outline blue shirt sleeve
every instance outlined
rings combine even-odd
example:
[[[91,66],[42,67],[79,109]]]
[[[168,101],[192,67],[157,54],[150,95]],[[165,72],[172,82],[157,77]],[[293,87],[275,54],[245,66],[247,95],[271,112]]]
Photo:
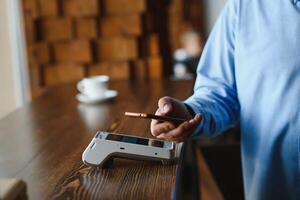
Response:
[[[210,135],[218,134],[219,133],[235,124],[239,118],[239,112],[240,108],[237,95],[235,75],[235,35],[238,23],[239,4],[237,0],[230,0],[226,5],[209,37],[200,60],[197,71],[197,77],[194,88],[194,94],[184,102],[192,108],[194,112],[202,114],[203,118],[202,122],[195,131],[194,136],[197,136],[201,134]]]

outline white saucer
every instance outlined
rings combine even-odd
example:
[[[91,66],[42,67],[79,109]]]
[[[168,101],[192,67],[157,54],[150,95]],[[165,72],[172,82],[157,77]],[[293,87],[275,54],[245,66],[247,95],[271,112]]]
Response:
[[[94,97],[92,98],[85,95],[86,94],[78,93],[76,96],[76,98],[79,102],[89,104],[93,104],[102,102],[115,98],[118,94],[119,93],[115,90],[107,90],[104,95],[105,96],[99,97]]]

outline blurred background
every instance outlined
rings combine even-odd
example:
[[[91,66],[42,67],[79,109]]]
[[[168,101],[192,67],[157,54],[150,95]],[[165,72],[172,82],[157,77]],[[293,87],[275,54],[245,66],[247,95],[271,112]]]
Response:
[[[144,81],[154,81],[161,79],[184,80],[188,79],[193,80],[199,59],[208,36],[227,0],[0,0],[0,119],[44,93],[50,87],[61,84],[73,84],[88,76],[99,75],[108,75],[113,80]],[[239,128],[233,130],[229,130],[227,136],[220,136],[215,140],[202,140],[201,148],[211,170],[226,199],[243,199],[239,137]],[[106,111],[92,108],[88,109],[81,104],[78,108],[84,116],[88,112],[92,112],[92,117]]]
[[[42,94],[50,86],[65,83],[72,83],[80,80],[85,77],[94,75],[107,74],[111,79],[144,80],[154,81],[161,78],[182,79],[193,79],[199,58],[206,40],[226,0],[106,0],[0,0],[0,87],[0,118],[6,115],[20,106]]]

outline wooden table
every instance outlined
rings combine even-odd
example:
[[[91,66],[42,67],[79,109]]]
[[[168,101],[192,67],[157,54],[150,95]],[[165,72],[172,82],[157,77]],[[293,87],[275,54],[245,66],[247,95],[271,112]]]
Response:
[[[77,92],[74,85],[65,85],[52,88],[46,93],[31,103],[17,110],[0,121],[0,177],[17,177],[22,179],[27,183],[29,199],[170,199],[175,176],[176,164],[165,166],[155,163],[136,161],[122,161],[116,162],[113,168],[105,169],[94,169],[84,166],[81,160],[82,153],[94,135],[96,130],[105,130],[151,137],[149,129],[149,121],[123,117],[124,111],[134,111],[155,112],[158,98],[166,95],[184,99],[192,93],[192,81],[177,81],[129,82],[121,81],[110,83],[110,88],[118,90],[119,96],[113,101],[91,106],[78,103],[75,98]],[[201,178],[201,190],[203,199],[223,199],[200,152],[198,152],[198,158],[201,163],[199,167]]]

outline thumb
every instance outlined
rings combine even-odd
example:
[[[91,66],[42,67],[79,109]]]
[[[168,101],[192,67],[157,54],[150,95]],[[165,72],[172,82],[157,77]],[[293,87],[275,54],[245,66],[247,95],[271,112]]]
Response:
[[[164,114],[168,114],[172,109],[172,105],[173,99],[169,97],[162,97],[164,98],[160,98],[158,102],[158,106],[160,111],[160,113]]]

